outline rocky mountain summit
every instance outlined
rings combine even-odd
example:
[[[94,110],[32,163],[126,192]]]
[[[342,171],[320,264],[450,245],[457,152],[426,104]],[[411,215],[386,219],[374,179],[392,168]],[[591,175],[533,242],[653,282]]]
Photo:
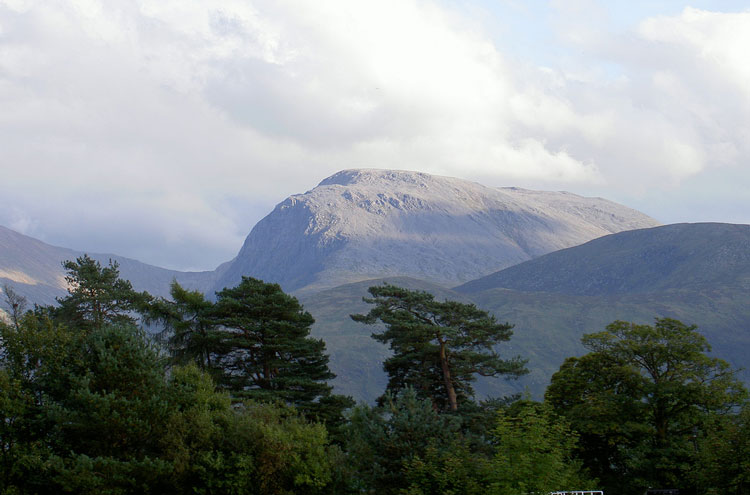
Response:
[[[408,171],[366,170],[344,170],[326,179],[310,191],[287,198],[253,228],[236,258],[212,271],[189,273],[167,270],[111,254],[90,254],[105,265],[109,259],[119,262],[122,277],[131,280],[136,289],[167,296],[170,282],[175,279],[185,286],[209,294],[238,283],[243,275],[280,283],[285,290],[304,293],[369,279],[388,277],[411,277],[448,288],[559,249],[570,247],[611,233],[658,225],[656,221],[636,211],[600,198],[586,198],[563,192],[543,192],[512,188],[493,188],[464,180]],[[0,226],[0,283],[8,283],[33,302],[50,304],[66,290],[62,261],[74,259],[84,253],[49,245]]]
[[[556,250],[577,245],[601,236],[626,230],[657,226],[658,222],[640,212],[600,198],[587,198],[564,192],[543,192],[512,188],[494,188],[459,179],[408,171],[360,169],[341,171],[325,179],[311,191],[287,198],[253,228],[239,253],[216,283],[215,290],[234,285],[245,275],[278,282],[288,291],[311,291],[379,277],[406,276],[446,286],[453,286]]]

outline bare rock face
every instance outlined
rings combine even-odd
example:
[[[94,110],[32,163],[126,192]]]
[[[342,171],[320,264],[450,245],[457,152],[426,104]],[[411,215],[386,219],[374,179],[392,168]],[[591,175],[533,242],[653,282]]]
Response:
[[[324,180],[311,191],[287,198],[253,228],[238,255],[219,278],[213,289],[236,285],[246,275],[280,283],[286,291],[306,292],[374,278],[396,276],[413,277],[446,286],[454,286],[553,251],[577,245],[611,233],[660,225],[655,220],[639,212],[600,198],[587,198],[564,192],[542,192],[511,188],[493,188],[459,179],[406,171],[380,170],[344,170]]]

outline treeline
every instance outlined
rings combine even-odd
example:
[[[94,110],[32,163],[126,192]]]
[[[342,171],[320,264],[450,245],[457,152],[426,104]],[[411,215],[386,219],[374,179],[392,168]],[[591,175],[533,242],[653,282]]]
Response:
[[[657,319],[654,326],[615,322],[602,332],[583,336],[587,355],[567,359],[553,378],[541,403],[524,396],[476,400],[472,385],[477,375],[514,378],[527,372],[523,358],[497,354],[511,337],[512,327],[470,304],[437,301],[429,294],[388,285],[370,288],[371,311],[351,318],[365,324],[378,324],[373,338],[391,347],[392,354],[384,363],[389,385],[374,407],[332,393],[325,343],[309,336],[313,319],[296,300],[276,285],[245,277],[238,286],[218,292],[214,301],[174,283],[169,300],[134,291],[130,283],[120,279],[116,263],[105,267],[86,256],[65,263],[70,290],[57,306],[27,308],[24,299],[5,287],[8,321],[0,323],[0,494],[78,493],[83,494],[451,494],[514,495],[566,490],[603,489],[607,495],[640,495],[648,488],[679,488],[681,494],[741,494],[750,491],[750,409],[747,392],[727,363],[709,355],[710,347],[696,329],[671,319]],[[155,337],[143,327],[160,330]]]

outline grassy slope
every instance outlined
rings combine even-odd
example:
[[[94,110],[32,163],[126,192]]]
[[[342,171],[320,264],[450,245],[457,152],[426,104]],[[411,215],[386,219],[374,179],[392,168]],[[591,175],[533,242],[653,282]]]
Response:
[[[371,306],[362,300],[370,286],[386,282],[411,289],[426,290],[442,300],[446,298],[468,302],[467,297],[430,283],[405,277],[373,280],[349,284],[316,293],[298,296],[304,306],[317,320],[313,328],[313,336],[326,340],[327,350],[331,357],[330,366],[337,377],[333,382],[337,392],[353,396],[357,400],[372,401],[384,391],[387,381],[382,368],[382,363],[389,353],[388,348],[372,339],[371,335],[379,327],[354,322],[348,315],[355,313],[366,313]]]
[[[482,395],[500,396],[527,389],[536,397],[541,397],[551,376],[566,357],[585,353],[579,341],[583,334],[602,330],[609,323],[617,319],[650,324],[655,317],[672,317],[697,326],[713,346],[714,354],[728,360],[736,367],[747,366],[750,353],[750,293],[730,287],[720,287],[708,290],[672,290],[659,293],[596,297],[546,293],[531,293],[499,289],[493,289],[471,295],[471,301],[495,314],[499,319],[515,324],[514,336],[509,343],[501,345],[497,350],[505,357],[519,355],[529,359],[530,374],[518,381],[508,381],[501,379],[483,379],[477,382],[477,390]],[[359,400],[373,401],[384,390],[386,382],[381,363],[387,355],[387,349],[369,337],[375,328],[353,322],[349,317],[351,313],[367,311],[369,306],[361,300],[369,286],[380,281],[368,281],[343,286],[303,297],[302,302],[317,320],[313,333],[326,341],[333,371],[339,375],[334,382],[337,392],[351,395]],[[390,283],[433,292],[438,299],[469,300],[467,296],[413,279],[389,279]],[[744,372],[742,377],[750,383],[750,373]]]

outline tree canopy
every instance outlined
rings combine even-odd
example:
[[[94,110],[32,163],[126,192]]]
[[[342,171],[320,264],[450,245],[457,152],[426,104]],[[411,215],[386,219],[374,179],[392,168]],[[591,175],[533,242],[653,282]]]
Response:
[[[430,398],[436,408],[457,411],[460,402],[474,397],[472,384],[477,375],[517,377],[527,372],[522,358],[501,359],[493,346],[510,339],[513,325],[497,322],[495,318],[474,305],[452,301],[438,302],[427,292],[410,290],[386,284],[368,288],[372,298],[364,298],[365,302],[376,305],[366,315],[358,314],[350,316],[356,321],[368,324],[382,322],[386,327],[385,332],[372,334],[374,339],[390,345],[394,355],[383,363],[389,379],[387,390],[395,393],[411,385],[421,397]]]
[[[553,376],[545,399],[565,415],[581,435],[580,454],[593,474],[601,478],[608,493],[632,493],[650,487],[695,486],[696,438],[705,430],[712,415],[726,414],[744,398],[745,391],[726,362],[706,354],[710,349],[706,340],[695,328],[673,319],[658,318],[653,326],[617,321],[607,326],[605,331],[583,336],[582,343],[591,352],[579,358],[568,358]],[[623,488],[622,479],[629,479],[628,489]]]
[[[216,303],[209,301],[200,292],[186,290],[175,281],[171,288],[172,300],[159,299],[152,304],[147,318],[151,321],[159,320],[165,324],[165,335],[175,363],[193,362],[211,373],[220,387],[230,392],[235,401],[250,399],[270,402],[279,401],[296,407],[309,418],[321,419],[333,428],[343,422],[342,411],[354,404],[348,397],[334,395],[328,381],[335,377],[328,367],[329,358],[325,351],[325,342],[310,337],[310,329],[314,320],[297,299],[284,293],[278,284],[273,284],[249,277],[244,277],[237,286],[224,289],[216,294]]]
[[[330,445],[326,428],[321,424],[312,424],[290,407],[249,402],[233,406],[226,392],[218,391],[210,377],[193,365],[166,370],[157,348],[134,325],[107,325],[82,332],[28,312],[17,327],[0,322],[0,493],[161,494],[251,494],[332,493],[340,450]]]
[[[68,324],[82,328],[102,328],[105,324],[126,323],[135,323],[134,313],[142,311],[152,298],[148,293],[135,291],[130,282],[119,277],[119,264],[110,260],[108,266],[102,267],[100,263],[87,255],[83,255],[74,261],[67,261],[62,264],[68,273],[65,279],[68,284],[68,297],[58,299],[59,307],[53,309],[57,320],[64,319]]]
[[[173,281],[170,287],[171,299],[158,298],[149,305],[144,318],[150,323],[159,323],[164,327],[159,337],[165,343],[174,363],[179,364],[196,363],[202,370],[215,371],[214,362],[217,355],[222,353],[223,347],[221,341],[222,333],[217,331],[218,323],[214,304],[199,291],[185,289],[177,281]]]
[[[219,291],[215,302],[174,282],[170,299],[154,299],[120,280],[116,262],[104,267],[86,256],[67,263],[70,291],[58,307],[39,307],[24,313],[25,300],[9,287],[4,288],[9,317],[0,322],[0,493],[163,494],[325,494],[356,493],[504,495],[597,488],[610,495],[639,495],[647,488],[680,488],[684,494],[744,493],[749,487],[750,407],[746,392],[727,363],[711,355],[707,340],[692,326],[661,317],[652,326],[616,321],[601,332],[582,337],[588,354],[567,359],[552,379],[543,404],[519,397],[474,401],[472,383],[477,375],[514,377],[526,372],[521,358],[500,358],[497,346],[511,337],[512,327],[470,304],[435,300],[432,295],[388,285],[370,288],[370,312],[351,317],[358,322],[383,325],[372,337],[390,346],[394,354],[383,363],[390,381],[377,406],[361,404],[344,416],[351,399],[333,394],[324,342],[310,336],[313,318],[294,297],[284,293],[279,286],[245,276],[239,285]],[[155,339],[137,324],[136,315],[164,323],[163,340]]]

